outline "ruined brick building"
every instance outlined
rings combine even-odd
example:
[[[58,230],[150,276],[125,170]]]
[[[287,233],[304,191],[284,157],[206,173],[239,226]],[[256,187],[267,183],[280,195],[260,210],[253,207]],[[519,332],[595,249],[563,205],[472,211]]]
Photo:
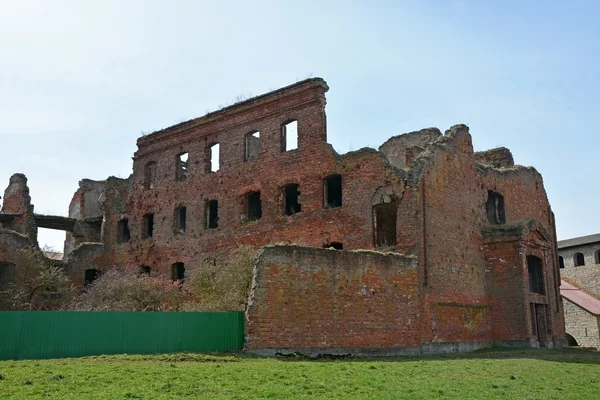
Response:
[[[252,290],[247,309],[247,349],[268,354],[278,351],[333,352],[407,353],[467,350],[497,344],[552,347],[562,344],[565,336],[561,302],[554,219],[539,172],[530,167],[515,166],[508,148],[474,152],[468,127],[456,124],[443,134],[435,127],[392,137],[377,150],[368,148],[340,155],[328,144],[325,111],[327,84],[319,78],[306,80],[140,138],[133,160],[133,174],[127,179],[83,180],[69,207],[69,218],[34,215],[23,175],[14,175],[4,198],[0,244],[8,249],[36,242],[36,226],[68,230],[64,264],[71,277],[82,284],[114,264],[180,279],[210,257],[225,257],[234,247],[247,246],[262,250],[257,258]],[[4,252],[3,265],[10,264],[11,250]]]
[[[567,337],[570,345],[578,345],[600,349],[600,233],[586,236],[558,241],[559,264],[562,281],[560,289],[564,310],[566,331]]]

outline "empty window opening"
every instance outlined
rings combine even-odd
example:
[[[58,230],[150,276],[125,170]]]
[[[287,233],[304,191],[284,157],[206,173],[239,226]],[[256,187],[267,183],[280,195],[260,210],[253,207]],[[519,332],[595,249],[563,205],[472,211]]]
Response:
[[[181,206],[175,209],[175,225],[174,229],[176,234],[181,234],[185,232],[186,228],[186,208],[185,206]]]
[[[124,243],[130,240],[130,233],[128,225],[128,219],[122,219],[118,221],[117,238],[118,243]]]
[[[144,239],[149,238],[153,236],[154,222],[154,215],[152,214],[145,214],[143,218],[143,222],[142,239]]]
[[[177,280],[183,280],[185,277],[185,268],[184,263],[179,262],[172,264],[172,280],[176,281]]]
[[[390,247],[395,246],[396,242],[397,205],[396,202],[391,202],[377,205],[373,207],[374,225],[374,229],[375,247]]]
[[[245,197],[245,210],[247,222],[259,220],[262,216],[262,204],[260,196],[260,192],[257,191],[253,192],[249,192]]]
[[[220,167],[220,147],[219,143],[215,143],[208,146],[206,153],[206,172],[217,172]]]
[[[564,267],[565,269],[564,258],[562,256],[559,256],[559,268],[563,269]]]
[[[298,134],[297,121],[294,120],[282,125],[281,132],[281,151],[287,151],[294,150],[298,148]]]
[[[141,266],[140,269],[140,274],[149,275],[151,275],[152,268],[149,266]]]
[[[584,256],[582,253],[579,252],[574,254],[574,266],[583,266],[585,265],[585,261]]]
[[[284,193],[285,197],[284,202],[284,215],[293,215],[301,211],[301,204],[299,203],[299,199],[300,193],[298,184],[290,184],[284,187]]]
[[[205,225],[207,229],[213,229],[218,227],[218,200],[210,200],[206,202],[206,225]]]
[[[324,183],[324,208],[332,208],[341,207],[342,203],[342,179],[341,175],[335,175],[325,178]]]
[[[156,162],[150,162],[145,165],[144,170],[144,185],[145,189],[153,189],[155,185],[156,167]]]
[[[595,258],[595,264],[600,264],[600,249],[598,250],[596,250],[594,258]]]
[[[99,276],[99,271],[96,269],[86,269],[85,271],[85,275],[84,286],[87,286],[93,283]]]
[[[544,295],[544,281],[543,276],[542,263],[541,259],[535,256],[527,256],[528,271],[530,292]]]
[[[579,346],[578,342],[576,340],[573,336],[568,333],[565,333],[568,344],[568,346]]]
[[[487,216],[489,224],[496,225],[505,223],[505,215],[504,200],[502,195],[494,191],[488,190],[488,198],[486,204],[486,208]]]
[[[331,242],[327,244],[322,247],[325,248],[339,250],[343,250],[343,244],[339,242]]]
[[[8,284],[13,282],[15,269],[15,264],[7,262],[0,262],[0,285],[3,285]]]
[[[247,162],[256,160],[259,158],[260,138],[260,132],[256,131],[257,132],[250,133],[245,136],[245,161]]]
[[[176,179],[179,180],[183,180],[187,178],[188,174],[188,155],[187,151],[182,153],[178,154],[176,160]]]

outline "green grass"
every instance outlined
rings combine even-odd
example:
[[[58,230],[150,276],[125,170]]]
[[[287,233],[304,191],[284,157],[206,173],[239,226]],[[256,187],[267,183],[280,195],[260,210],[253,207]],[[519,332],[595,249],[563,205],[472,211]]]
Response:
[[[132,399],[229,398],[238,399],[273,398],[282,399],[299,398],[364,399],[368,398],[395,399],[600,399],[600,353],[580,350],[533,350],[489,350],[466,354],[431,357],[411,357],[372,359],[359,358],[332,360],[323,359],[319,360],[263,358],[240,355],[209,355],[185,354],[146,356],[104,356],[73,359],[10,361],[0,361],[0,399]]]

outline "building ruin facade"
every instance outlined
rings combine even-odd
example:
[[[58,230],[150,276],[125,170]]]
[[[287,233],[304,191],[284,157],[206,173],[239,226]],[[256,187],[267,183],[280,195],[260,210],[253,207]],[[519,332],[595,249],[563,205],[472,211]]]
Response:
[[[222,258],[240,245],[260,249],[247,308],[246,349],[265,354],[290,351],[394,354],[470,350],[495,344],[558,347],[565,342],[564,322],[559,294],[559,278],[554,217],[539,173],[533,168],[515,165],[510,151],[506,147],[475,153],[467,126],[455,125],[443,134],[436,127],[392,137],[376,150],[367,148],[340,155],[327,142],[325,106],[328,85],[315,77],[139,138],[133,160],[133,173],[128,179],[82,180],[70,204],[68,218],[34,214],[24,175],[12,176],[0,216],[3,266],[9,265],[16,249],[29,243],[36,244],[36,226],[67,230],[64,267],[75,282],[92,281],[97,274],[117,265],[182,280],[189,269],[200,268],[207,258]]]

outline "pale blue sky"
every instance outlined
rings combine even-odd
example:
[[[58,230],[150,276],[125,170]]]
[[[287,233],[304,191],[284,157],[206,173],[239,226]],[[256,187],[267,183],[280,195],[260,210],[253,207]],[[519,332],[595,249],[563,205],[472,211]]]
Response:
[[[135,141],[139,135],[202,115],[242,95],[263,93],[311,76],[322,76],[329,84],[327,113],[329,142],[340,152],[378,146],[390,136],[432,126],[445,130],[456,122],[469,124],[476,150],[502,146],[510,148],[518,164],[532,165],[541,172],[556,218],[559,239],[600,232],[598,168],[600,107],[600,2],[591,1],[347,1],[343,2],[303,1],[118,1],[0,0],[0,188],[5,188],[12,173],[21,171],[27,175],[36,212],[66,215],[70,200],[81,178],[104,179],[110,175],[127,177],[131,172]],[[41,229],[39,241],[62,249],[63,233]]]

